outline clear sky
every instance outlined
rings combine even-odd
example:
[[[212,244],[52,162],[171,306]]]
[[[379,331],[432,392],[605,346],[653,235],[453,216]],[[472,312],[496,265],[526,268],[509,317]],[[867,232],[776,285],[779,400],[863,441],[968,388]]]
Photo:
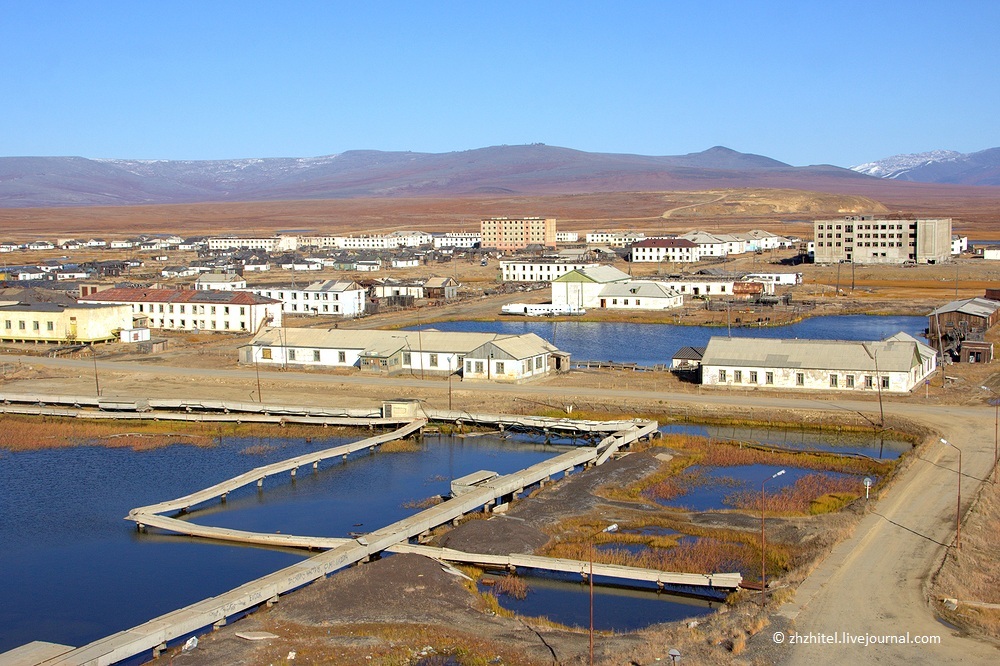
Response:
[[[947,149],[969,152],[1000,146],[1000,0],[601,1],[295,1],[0,0],[0,156],[76,155],[93,158],[196,159],[317,156],[358,149],[446,152],[503,144],[543,143],[589,151],[673,156],[721,145],[799,165],[827,163],[848,166],[897,154]]]

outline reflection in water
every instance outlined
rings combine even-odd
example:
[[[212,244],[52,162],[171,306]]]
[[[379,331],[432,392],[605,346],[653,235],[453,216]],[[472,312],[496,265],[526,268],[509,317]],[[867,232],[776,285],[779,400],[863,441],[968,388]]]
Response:
[[[602,584],[600,577],[595,577],[594,600],[594,629],[625,631],[640,629],[655,624],[711,614],[720,605],[720,601],[713,601],[672,593],[658,593],[653,589],[643,589]],[[506,595],[497,596],[501,606],[525,616],[543,616],[564,625],[589,628],[589,587],[578,578],[533,572],[529,575],[519,575],[528,585],[529,590],[525,599],[519,600]],[[480,591],[491,591],[489,587],[480,585]]]

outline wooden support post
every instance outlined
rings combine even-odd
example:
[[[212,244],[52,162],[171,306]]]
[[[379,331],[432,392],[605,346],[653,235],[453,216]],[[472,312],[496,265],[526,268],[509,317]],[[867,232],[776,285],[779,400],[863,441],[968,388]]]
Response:
[[[292,468],[290,472],[290,474],[293,479],[296,477],[297,469],[298,468]]]
[[[257,487],[260,488],[262,488],[263,482],[263,477],[257,480]]]
[[[166,650],[167,646],[165,642],[153,648],[153,657],[158,658],[162,652]]]
[[[213,623],[213,631],[215,631],[225,626],[227,622],[225,618],[223,618]]]
[[[279,599],[279,595],[276,595],[267,600],[266,605],[269,609],[271,607],[276,603],[277,603]]]
[[[318,461],[314,461],[312,467],[314,471],[317,470],[318,470],[318,462],[320,461],[316,460]]]

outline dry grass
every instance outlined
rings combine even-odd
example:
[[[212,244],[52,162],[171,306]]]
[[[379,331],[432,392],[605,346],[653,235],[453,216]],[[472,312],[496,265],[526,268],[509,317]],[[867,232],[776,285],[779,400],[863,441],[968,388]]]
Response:
[[[950,550],[932,583],[932,593],[939,611],[948,621],[977,633],[1000,639],[1000,607],[986,608],[960,603],[957,609],[951,611],[939,602],[943,597],[969,602],[1000,605],[1000,570],[997,566],[997,535],[1000,531],[1000,484],[984,483],[974,505],[969,511],[962,530],[962,551]]]
[[[238,423],[211,423],[160,421],[133,421],[89,420],[82,418],[69,418],[5,415],[0,417],[0,450],[21,451],[60,448],[76,446],[102,446],[110,448],[130,447],[139,450],[146,450],[177,444],[200,446],[213,446],[228,438],[283,439],[301,438],[308,442],[322,443],[324,439],[356,436],[359,440],[372,435],[367,429],[327,428],[297,424],[282,426],[270,424]],[[240,452],[246,455],[261,455],[267,453],[270,445],[258,443],[245,448]],[[400,450],[411,450],[404,445]]]
[[[379,623],[319,626],[310,626],[288,623],[269,623],[266,630],[282,636],[294,635],[296,656],[294,663],[321,664],[370,664],[376,666],[402,666],[419,662],[426,664],[459,664],[463,666],[483,666],[500,663],[516,666],[530,666],[533,662],[518,653],[517,649],[500,640],[476,633],[464,632],[453,627],[422,624],[383,624]],[[252,655],[256,663],[286,664],[287,647],[274,649],[263,646]]]
[[[508,574],[496,579],[493,588],[497,594],[502,594],[520,600],[526,599],[529,589],[529,585],[523,579],[515,575]]]
[[[813,514],[823,513],[838,509],[859,496],[863,487],[861,480],[856,477],[833,477],[822,474],[809,474],[777,492],[765,495],[764,510],[768,513],[776,515]],[[755,490],[736,493],[726,498],[724,503],[737,509],[751,511],[759,514],[761,510],[761,494]]]

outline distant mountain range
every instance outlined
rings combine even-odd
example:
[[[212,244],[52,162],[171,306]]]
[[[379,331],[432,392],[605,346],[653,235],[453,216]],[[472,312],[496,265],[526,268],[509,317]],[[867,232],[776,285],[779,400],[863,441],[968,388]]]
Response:
[[[651,156],[586,152],[540,144],[513,146],[499,146],[441,154],[404,152],[354,151],[316,158],[275,158],[199,161],[89,159],[78,157],[0,157],[0,207],[34,207],[153,204],[379,197],[416,197],[497,196],[765,187],[844,192],[863,190],[877,180],[871,176],[901,179],[903,172],[887,166],[879,172],[874,163],[851,170],[827,165],[795,167],[764,156],[742,153],[721,146],[681,156]],[[1000,149],[993,149],[993,177],[980,176],[981,184],[998,184],[996,163]],[[959,154],[943,153],[932,164],[951,164]],[[908,176],[928,167],[917,164],[905,172]],[[984,156],[992,151],[985,151],[961,158]],[[968,178],[975,169],[969,161]],[[920,182],[969,182],[952,180]]]
[[[1000,185],[1000,148],[994,148],[967,154],[952,151],[942,150],[913,154],[897,155],[873,162],[851,167],[856,172],[881,178],[916,182],[967,185]]]

